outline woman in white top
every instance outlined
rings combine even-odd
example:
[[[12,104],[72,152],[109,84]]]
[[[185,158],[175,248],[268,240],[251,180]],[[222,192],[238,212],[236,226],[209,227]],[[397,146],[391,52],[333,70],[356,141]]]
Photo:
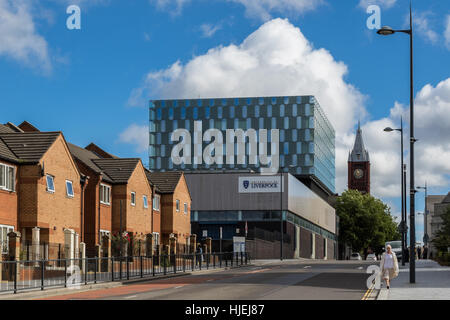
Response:
[[[387,245],[385,254],[383,253],[380,265],[381,271],[382,276],[386,283],[387,289],[389,289],[390,285],[390,280],[398,276],[399,269],[396,255],[392,250],[391,246]]]

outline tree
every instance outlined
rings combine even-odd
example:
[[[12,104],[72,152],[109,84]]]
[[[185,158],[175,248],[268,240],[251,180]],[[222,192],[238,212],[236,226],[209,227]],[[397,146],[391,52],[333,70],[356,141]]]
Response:
[[[347,190],[342,195],[337,198],[336,207],[336,213],[339,217],[339,241],[350,245],[354,251],[367,253],[367,249],[370,248],[377,254],[381,253],[386,241],[400,240],[401,236],[394,218],[390,213],[390,208],[380,200],[368,194],[363,194],[356,190]]]
[[[432,241],[433,245],[437,248],[439,252],[447,252],[449,246],[450,248],[450,207],[448,208],[447,208],[446,212],[441,215],[441,218],[443,221],[442,225],[439,231],[437,231],[435,236],[433,240]]]

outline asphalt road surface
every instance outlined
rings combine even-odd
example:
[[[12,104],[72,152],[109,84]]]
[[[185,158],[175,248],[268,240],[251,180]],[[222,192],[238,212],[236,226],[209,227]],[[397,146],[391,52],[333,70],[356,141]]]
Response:
[[[312,299],[329,300],[361,300],[367,291],[366,282],[369,276],[366,272],[367,266],[377,263],[362,261],[306,261],[290,260],[288,261],[257,261],[254,266],[218,271],[204,271],[185,276],[130,284],[114,288],[93,290],[85,292],[57,296],[46,299],[68,299],[72,300],[97,299],[106,300],[110,299],[141,300],[289,300],[308,300]]]

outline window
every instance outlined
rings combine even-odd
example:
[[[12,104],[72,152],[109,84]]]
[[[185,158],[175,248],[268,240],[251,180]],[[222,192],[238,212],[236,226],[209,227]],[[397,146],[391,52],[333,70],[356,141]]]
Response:
[[[184,203],[184,213],[187,214],[188,212],[188,204],[186,203]]]
[[[9,166],[2,164],[0,164],[0,189],[11,191],[15,191],[15,174],[14,167]]]
[[[159,245],[159,233],[155,232],[153,232],[153,235],[154,245],[157,246]]]
[[[143,195],[143,202],[144,208],[148,208],[148,200],[146,195]]]
[[[101,184],[100,187],[100,203],[108,205],[110,204],[110,201],[111,187],[106,185]]]
[[[160,209],[160,197],[159,195],[155,195],[153,198],[153,209],[157,211],[161,210]]]
[[[72,181],[70,181],[66,180],[66,193],[68,197],[72,197],[73,198],[74,196],[73,185]]]
[[[135,192],[131,192],[131,205],[134,206],[135,206],[136,200],[136,194]]]
[[[49,192],[53,192],[51,193],[55,192],[54,181],[54,177],[50,175],[48,175],[46,176],[47,186],[47,191]]]
[[[180,200],[177,199],[176,202],[176,211],[179,212],[180,210]]]
[[[8,239],[8,233],[14,231],[14,227],[5,225],[0,225],[0,241],[1,253],[6,254],[8,253],[8,248],[9,244]]]

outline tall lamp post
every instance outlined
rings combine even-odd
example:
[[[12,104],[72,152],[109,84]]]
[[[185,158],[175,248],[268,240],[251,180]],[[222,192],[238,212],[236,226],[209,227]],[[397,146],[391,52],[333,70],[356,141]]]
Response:
[[[425,182],[425,186],[424,187],[420,186],[417,187],[417,189],[423,189],[425,192],[425,199],[424,218],[424,232],[423,241],[425,246],[427,246],[428,242],[428,237],[427,218],[428,214],[427,205],[427,191],[428,187],[427,186],[427,182]],[[425,259],[427,258],[426,256]]]
[[[416,192],[414,180],[414,145],[416,141],[414,137],[414,101],[413,72],[413,36],[412,13],[412,8],[410,3],[410,29],[406,30],[395,30],[390,27],[386,26],[377,31],[378,34],[386,36],[391,35],[397,32],[409,34],[410,38],[410,283],[415,283],[415,257],[414,253],[415,243],[415,194]]]
[[[403,134],[403,122],[401,117],[401,125],[400,129],[393,129],[389,127],[385,128],[384,131],[387,132],[399,131],[401,134],[401,171],[400,169],[401,177],[401,220],[400,229],[402,237],[402,265],[405,266],[405,250],[406,228],[406,191],[404,187],[404,157]]]

